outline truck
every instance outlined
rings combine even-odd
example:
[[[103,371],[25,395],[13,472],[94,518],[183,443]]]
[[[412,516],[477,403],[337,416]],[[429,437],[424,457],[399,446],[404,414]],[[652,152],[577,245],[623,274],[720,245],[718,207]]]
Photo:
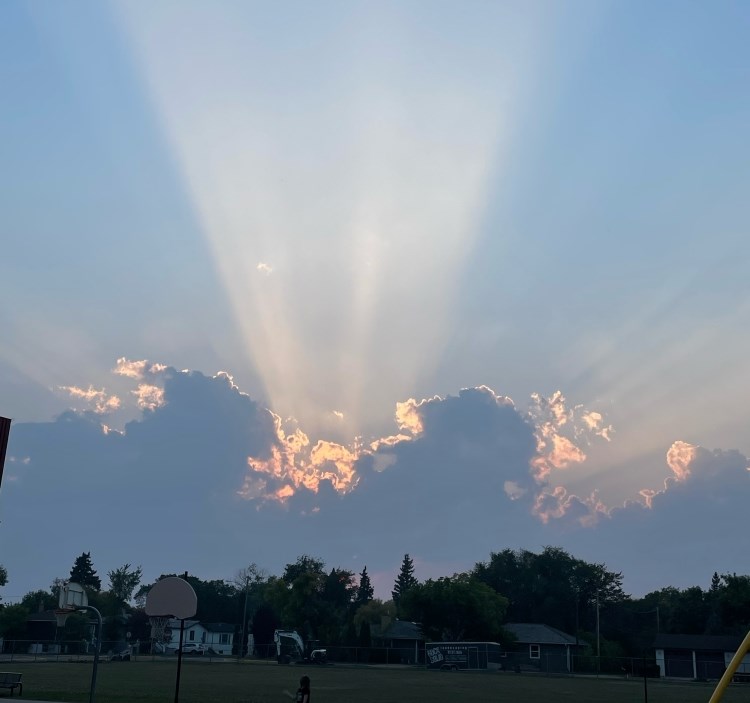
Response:
[[[327,664],[327,649],[316,647],[318,641],[310,641],[306,647],[300,635],[295,630],[275,630],[274,635],[274,641],[276,645],[277,657],[277,662],[281,664],[306,663],[317,664]]]

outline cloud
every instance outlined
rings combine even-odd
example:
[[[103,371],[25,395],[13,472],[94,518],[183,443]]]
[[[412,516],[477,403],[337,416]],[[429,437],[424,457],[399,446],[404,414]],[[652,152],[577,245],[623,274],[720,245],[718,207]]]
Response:
[[[149,577],[186,568],[203,577],[226,578],[252,542],[253,560],[275,571],[304,551],[312,551],[329,562],[358,570],[363,562],[349,560],[356,553],[375,572],[395,568],[407,550],[429,569],[440,563],[463,563],[467,568],[493,550],[555,544],[618,569],[639,571],[648,562],[651,582],[670,583],[674,575],[659,570],[677,552],[683,561],[674,567],[686,579],[703,564],[730,569],[733,550],[726,537],[739,529],[750,494],[748,459],[737,452],[713,451],[680,441],[665,449],[663,464],[654,467],[655,486],[633,490],[633,501],[617,507],[605,505],[595,490],[581,498],[566,483],[592,441],[609,446],[600,432],[607,422],[578,406],[569,407],[562,394],[532,398],[527,409],[485,386],[463,389],[457,394],[396,403],[394,434],[342,443],[308,435],[292,418],[285,420],[244,393],[226,371],[212,376],[151,363],[122,361],[114,373],[130,382],[142,414],[115,432],[94,411],[65,412],[52,423],[14,423],[8,455],[28,462],[4,488],[4,519],[15,537],[3,550],[11,575],[24,580],[30,590],[66,573],[80,549],[92,549],[100,573],[131,559],[143,564]],[[74,395],[96,405],[111,396],[93,388]],[[55,542],[48,541],[50,525],[60,526]]]
[[[90,386],[86,389],[74,386],[59,386],[60,390],[65,391],[73,398],[85,401],[94,412],[98,414],[103,414],[111,412],[118,409],[121,404],[120,398],[115,395],[108,395],[104,389],[98,390]]]
[[[139,408],[149,410],[154,410],[165,403],[164,396],[164,389],[154,385],[141,383],[136,390],[130,392],[137,397],[137,403]]]
[[[130,361],[123,357],[118,359],[115,367],[114,368],[114,373],[123,376],[134,379],[142,379],[144,376],[148,362],[144,360],[136,361]]]
[[[689,444],[683,441],[677,441],[668,449],[666,460],[669,467],[678,481],[684,481],[690,476],[690,466],[696,459],[698,447]]]
[[[259,262],[256,267],[256,270],[266,275],[270,275],[273,271],[272,267],[266,263],[262,262]]]

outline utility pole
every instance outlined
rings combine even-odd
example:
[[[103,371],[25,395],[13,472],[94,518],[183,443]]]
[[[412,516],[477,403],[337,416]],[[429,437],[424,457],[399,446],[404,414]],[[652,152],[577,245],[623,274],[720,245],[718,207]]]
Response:
[[[249,574],[245,573],[244,596],[243,617],[241,629],[241,638],[240,647],[238,648],[240,659],[244,655],[247,639],[246,629],[247,627],[247,606],[248,596]]]
[[[596,596],[596,637],[597,659],[597,674],[600,669],[600,609],[599,596],[599,592],[597,589]]]

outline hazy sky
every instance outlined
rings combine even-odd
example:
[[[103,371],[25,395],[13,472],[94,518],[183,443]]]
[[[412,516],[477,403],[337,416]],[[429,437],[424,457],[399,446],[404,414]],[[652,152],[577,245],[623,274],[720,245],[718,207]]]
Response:
[[[9,570],[6,601],[67,574],[77,554],[89,550],[100,575],[125,563],[142,564],[147,578],[187,569],[204,578],[227,578],[250,561],[275,572],[304,552],[359,572],[365,563],[385,597],[405,551],[415,558],[418,577],[448,575],[505,548],[557,546],[625,573],[625,588],[637,594],[665,585],[708,585],[712,571],[750,572],[735,539],[742,539],[750,490],[747,390],[750,386],[750,198],[750,7],[744,2],[215,2],[45,2],[6,0],[0,8],[0,414],[14,419],[0,502],[0,560]]]

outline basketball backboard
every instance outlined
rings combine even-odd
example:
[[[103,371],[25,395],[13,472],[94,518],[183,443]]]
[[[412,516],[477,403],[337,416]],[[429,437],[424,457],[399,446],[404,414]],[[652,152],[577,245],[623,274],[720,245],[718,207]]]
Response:
[[[64,610],[88,606],[88,599],[85,590],[80,584],[73,582],[65,582],[59,593],[59,609]]]
[[[197,596],[191,585],[184,579],[177,577],[167,577],[159,581],[151,588],[146,597],[145,612],[150,616],[165,616],[169,615],[182,620],[193,616],[197,611]]]

